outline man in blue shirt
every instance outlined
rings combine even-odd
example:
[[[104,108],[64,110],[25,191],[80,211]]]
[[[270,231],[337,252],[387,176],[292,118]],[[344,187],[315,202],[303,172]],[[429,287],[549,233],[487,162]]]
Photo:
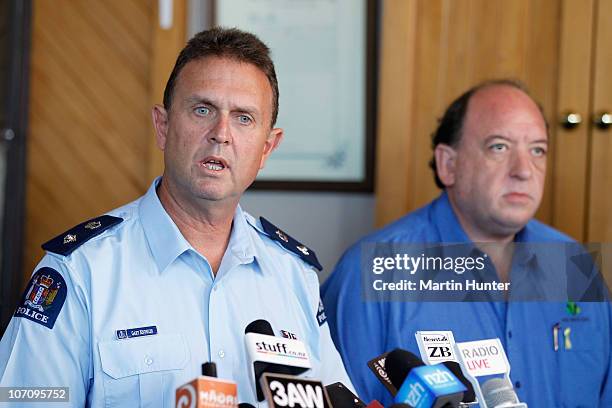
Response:
[[[432,165],[437,183],[444,191],[433,202],[364,238],[347,250],[321,290],[333,337],[357,391],[365,399],[377,399],[386,404],[391,404],[391,396],[365,364],[370,360],[397,347],[419,353],[414,332],[422,330],[451,330],[457,342],[499,337],[504,346],[511,366],[510,374],[520,400],[534,407],[612,407],[611,340],[611,314],[608,302],[569,302],[558,295],[573,292],[588,293],[562,270],[557,268],[578,245],[567,236],[533,219],[542,197],[545,175],[548,144],[547,125],[540,109],[519,84],[507,81],[494,81],[475,86],[453,102],[447,110],[433,138],[434,154]],[[437,301],[419,301],[422,294],[392,294],[385,298],[371,289],[372,274],[371,248],[405,248],[410,244],[426,247],[428,243],[458,243],[484,252],[497,281],[515,286],[501,296],[489,293],[495,301],[469,301],[462,290],[453,292],[459,298],[437,297]],[[565,289],[546,299],[546,293],[531,298],[540,278],[549,279],[552,271],[552,280],[543,288]],[[602,300],[599,295],[588,300]],[[525,302],[512,299],[541,301]]]
[[[327,384],[340,381],[352,387],[331,338],[319,297],[319,282],[314,268],[321,268],[313,252],[264,219],[257,220],[240,209],[239,199],[282,138],[283,130],[274,127],[278,110],[278,85],[268,48],[253,35],[233,29],[213,29],[197,34],[181,52],[164,92],[164,104],[152,109],[158,147],[164,152],[165,167],[163,177],[155,180],[143,197],[108,214],[83,223],[43,245],[48,252],[37,267],[0,344],[0,387],[69,387],[69,406],[174,407],[175,389],[199,375],[201,363],[212,360],[217,363],[219,377],[238,382],[238,401],[257,405],[252,367],[248,367],[244,339],[245,326],[257,319],[269,320],[276,334],[304,341],[313,367],[307,374]]]

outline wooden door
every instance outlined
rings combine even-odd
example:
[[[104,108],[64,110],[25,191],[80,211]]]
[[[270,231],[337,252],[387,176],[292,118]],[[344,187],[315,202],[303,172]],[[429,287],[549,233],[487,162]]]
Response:
[[[428,165],[432,155],[430,137],[448,104],[471,86],[486,79],[513,78],[523,81],[542,105],[549,123],[555,123],[559,56],[559,38],[561,3],[556,0],[531,1],[527,0],[418,0],[406,2],[402,0],[389,0],[383,9],[383,23],[379,112],[377,176],[377,224],[382,225],[425,204],[439,194]],[[547,223],[552,219],[551,173],[554,161],[554,149],[550,149],[547,184],[538,217]],[[553,145],[556,127],[550,126]]]
[[[184,1],[174,0],[174,24],[171,30],[161,30],[157,21],[156,0],[114,0],[96,1],[74,0],[36,0],[33,10],[30,107],[27,157],[26,216],[26,240],[24,252],[24,276],[29,276],[43,253],[40,247],[42,243],[76,224],[126,203],[143,194],[158,168],[159,154],[154,152],[154,139],[150,122],[150,108],[153,102],[161,103],[161,92],[177,54],[185,42]]]
[[[598,0],[597,9],[595,14],[594,65],[592,84],[592,106],[590,118],[591,119],[590,176],[589,180],[587,237],[590,242],[612,242],[612,127],[601,128],[592,122],[601,118],[601,114],[605,112],[612,115],[612,22],[610,18],[612,14],[612,0]]]

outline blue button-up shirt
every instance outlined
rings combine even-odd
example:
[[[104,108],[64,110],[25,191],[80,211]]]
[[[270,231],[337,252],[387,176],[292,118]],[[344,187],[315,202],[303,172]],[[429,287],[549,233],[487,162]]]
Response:
[[[511,367],[510,375],[520,399],[531,407],[612,407],[611,344],[611,315],[610,304],[606,302],[578,302],[578,308],[570,310],[566,302],[429,302],[365,301],[361,293],[362,267],[361,251],[374,243],[470,243],[469,239],[459,223],[444,192],[439,198],[423,208],[362,239],[345,253],[321,290],[333,337],[339,349],[348,372],[360,396],[367,400],[376,399],[390,406],[393,398],[365,364],[374,357],[398,347],[419,353],[414,332],[421,330],[452,330],[457,342],[499,337],[504,345]],[[561,242],[573,245],[570,238],[532,219],[516,236],[516,241],[528,243]],[[539,266],[556,261],[555,256],[542,256],[535,250],[536,261],[530,260],[528,273],[536,277]],[[554,351],[553,328],[557,323],[559,328],[559,349]],[[521,284],[520,280],[514,281],[517,275],[512,275],[513,284]],[[564,344],[564,332],[571,343]]]
[[[259,222],[238,207],[235,213],[229,243],[216,276],[212,272],[209,262],[188,243],[161,205],[156,193],[156,180],[143,198],[109,213],[125,220],[83,244],[68,256],[47,253],[35,270],[48,267],[58,271],[65,281],[67,289],[65,301],[52,329],[22,317],[13,317],[0,343],[0,386],[70,386],[70,406],[143,407],[173,407],[176,388],[198,376],[203,362],[215,361],[219,377],[237,382],[239,401],[257,405],[252,367],[248,367],[244,339],[244,329],[253,319],[269,320],[277,336],[283,329],[305,343],[314,368],[304,375],[322,380],[324,384],[340,381],[352,387],[330,336],[327,323],[319,324],[317,317],[319,306],[319,283],[315,271],[298,257],[284,249],[264,233]],[[129,329],[153,327],[156,334],[120,339]]]

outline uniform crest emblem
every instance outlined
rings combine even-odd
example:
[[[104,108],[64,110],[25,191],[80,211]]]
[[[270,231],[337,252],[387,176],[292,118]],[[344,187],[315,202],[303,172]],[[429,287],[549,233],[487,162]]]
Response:
[[[74,242],[76,242],[77,238],[76,235],[72,234],[68,234],[63,238],[63,242],[65,245]]]
[[[33,280],[26,296],[25,305],[29,306],[41,312],[45,311],[45,308],[52,304],[61,286],[61,282],[55,283],[54,279],[49,275],[40,274],[37,278]]]
[[[87,223],[84,228],[86,229],[90,229],[91,230],[99,228],[102,225],[100,221],[92,221],[88,223]]]
[[[52,329],[65,301],[67,290],[64,278],[54,269],[47,267],[43,267],[34,273],[29,284],[24,292],[22,299],[13,316],[24,318],[45,326]]]
[[[303,245],[298,245],[296,248],[303,254],[306,256],[308,256],[310,254],[308,248]]]

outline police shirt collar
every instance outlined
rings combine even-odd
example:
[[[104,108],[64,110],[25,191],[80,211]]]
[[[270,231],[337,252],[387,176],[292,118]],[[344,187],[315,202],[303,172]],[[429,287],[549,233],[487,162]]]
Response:
[[[185,239],[176,225],[172,220],[163,207],[155,190],[161,181],[161,177],[157,177],[153,182],[139,204],[139,212],[142,225],[153,257],[160,273],[164,271],[174,260],[184,252],[192,248],[188,241]]]
[[[242,209],[239,204],[235,212],[230,239],[228,245],[227,252],[231,252],[235,256],[243,263],[247,263],[252,261],[255,255],[254,246],[250,232],[250,227],[246,219],[247,214]]]

